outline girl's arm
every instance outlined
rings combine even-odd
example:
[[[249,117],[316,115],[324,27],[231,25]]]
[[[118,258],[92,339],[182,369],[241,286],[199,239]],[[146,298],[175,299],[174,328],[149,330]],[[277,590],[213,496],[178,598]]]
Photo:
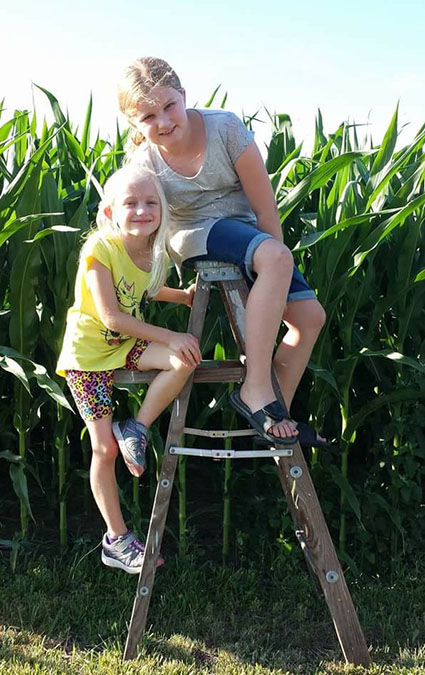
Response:
[[[187,364],[196,365],[202,360],[197,339],[188,333],[179,333],[144,322],[120,310],[116,297],[112,276],[110,270],[97,260],[92,259],[87,274],[88,285],[101,320],[105,327],[112,331],[116,331],[123,334],[167,345]]]
[[[186,289],[177,289],[164,286],[155,297],[154,300],[159,301],[170,302],[178,304],[184,304],[190,307],[192,306],[194,292],[195,288],[195,284],[193,284]]]
[[[255,142],[252,142],[237,159],[234,166],[240,180],[242,188],[256,216],[259,229],[270,234],[276,239],[283,242],[283,235],[278,211],[272,188],[261,154]]]

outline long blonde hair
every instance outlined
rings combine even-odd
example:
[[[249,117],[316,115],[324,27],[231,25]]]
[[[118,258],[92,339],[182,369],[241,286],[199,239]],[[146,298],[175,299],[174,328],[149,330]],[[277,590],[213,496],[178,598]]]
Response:
[[[155,297],[164,285],[167,276],[169,260],[166,249],[166,234],[168,223],[168,205],[162,187],[154,172],[146,168],[132,165],[126,165],[118,170],[108,178],[104,186],[103,196],[99,204],[96,220],[100,235],[107,243],[107,235],[121,236],[119,225],[105,214],[105,209],[113,206],[119,186],[123,180],[129,182],[133,180],[148,178],[153,182],[159,198],[161,215],[159,227],[149,238],[149,244],[152,250],[152,260],[150,274],[150,278],[147,289],[148,297]]]
[[[136,60],[129,66],[125,70],[122,78],[118,85],[118,94],[120,110],[127,118],[131,126],[129,136],[129,143],[126,149],[130,153],[145,140],[142,134],[133,126],[132,119],[137,112],[138,105],[142,102],[149,100],[149,95],[152,89],[156,86],[161,86],[174,88],[178,91],[182,91],[181,81],[175,72],[167,62],[159,58],[153,57],[143,57]]]

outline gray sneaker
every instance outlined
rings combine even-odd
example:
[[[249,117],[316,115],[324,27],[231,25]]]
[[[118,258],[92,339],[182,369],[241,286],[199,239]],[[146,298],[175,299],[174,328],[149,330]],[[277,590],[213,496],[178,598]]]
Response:
[[[112,425],[112,430],[127,467],[132,475],[138,477],[142,475],[146,468],[146,460],[145,455],[148,442],[148,430],[145,425],[132,418],[121,422],[114,422]]]
[[[135,574],[140,573],[144,557],[145,548],[141,542],[136,538],[133,532],[130,531],[125,534],[120,536],[111,543],[108,542],[106,533],[102,540],[102,549],[101,558],[103,563],[108,566],[121,569],[131,574]],[[157,563],[157,567],[164,563],[163,558],[158,558]]]

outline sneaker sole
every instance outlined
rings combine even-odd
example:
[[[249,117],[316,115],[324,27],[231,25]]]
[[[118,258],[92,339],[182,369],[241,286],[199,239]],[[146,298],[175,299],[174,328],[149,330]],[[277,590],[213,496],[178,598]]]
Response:
[[[136,477],[140,477],[144,472],[144,467],[133,462],[129,457],[126,448],[125,441],[121,433],[118,422],[114,422],[112,425],[112,431],[115,438],[118,444],[121,453],[128,469],[131,474]]]
[[[130,568],[119,561],[113,558],[106,556],[102,550],[101,559],[103,564],[109,567],[121,569],[126,572],[130,574],[136,574],[140,573],[141,567],[137,568]]]
[[[101,554],[101,559],[103,564],[109,567],[120,569],[130,574],[139,574],[141,570],[141,567],[136,568],[132,568],[125,565],[120,561],[105,555],[103,550]],[[157,562],[156,567],[160,567],[164,564],[164,560],[162,558],[158,558]]]

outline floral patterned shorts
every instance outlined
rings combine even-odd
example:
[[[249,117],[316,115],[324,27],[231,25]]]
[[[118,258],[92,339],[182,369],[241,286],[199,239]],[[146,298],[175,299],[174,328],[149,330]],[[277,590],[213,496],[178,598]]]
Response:
[[[66,370],[66,377],[67,383],[71,392],[80,414],[84,421],[91,421],[112,415],[112,395],[114,374],[114,370],[100,371],[92,371]],[[137,339],[135,344],[128,354],[124,368],[130,370],[137,370],[137,366],[139,359],[149,344],[149,341]]]

